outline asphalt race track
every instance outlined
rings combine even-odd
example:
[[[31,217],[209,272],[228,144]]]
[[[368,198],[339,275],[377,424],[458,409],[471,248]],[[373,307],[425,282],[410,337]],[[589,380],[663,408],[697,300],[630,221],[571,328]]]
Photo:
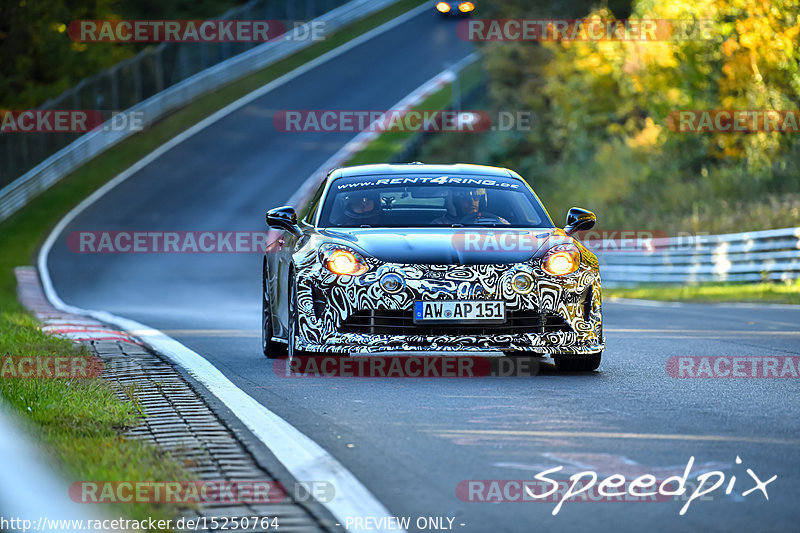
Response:
[[[540,376],[520,378],[432,379],[285,378],[277,376],[259,346],[261,256],[257,254],[75,254],[66,247],[66,233],[83,230],[264,230],[264,211],[285,203],[298,186],[354,134],[348,133],[279,133],[270,117],[280,109],[387,109],[445,67],[471,53],[471,46],[456,37],[455,23],[428,12],[310,71],[235,112],[172,149],[84,211],[59,238],[47,262],[55,288],[65,303],[88,309],[106,310],[160,329],[207,358],[238,386],[335,455],[396,516],[456,516],[452,527],[459,531],[679,531],[796,531],[800,511],[794,497],[800,484],[798,379],[674,379],[665,369],[670,356],[800,356],[800,308],[696,305],[656,306],[635,302],[605,302],[607,349],[599,373],[561,376],[546,368]],[[525,480],[550,467],[565,466],[561,478],[588,469],[604,477],[617,473],[631,478],[649,472],[659,479],[682,474],[690,457],[696,458],[689,478],[693,483],[701,471],[722,470],[725,484],[678,515],[686,500],[605,503],[568,501],[554,517],[555,502],[486,503],[460,501],[455,488],[465,480]],[[769,500],[758,490],[742,495],[755,484],[747,468],[763,481],[778,475],[766,488]],[[725,494],[731,476],[737,476],[732,492]],[[547,191],[538,191],[546,205]]]

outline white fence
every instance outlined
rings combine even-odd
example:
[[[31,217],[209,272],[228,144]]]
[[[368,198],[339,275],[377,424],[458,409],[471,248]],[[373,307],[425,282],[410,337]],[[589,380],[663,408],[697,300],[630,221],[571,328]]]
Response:
[[[604,286],[613,287],[643,284],[679,284],[709,282],[728,282],[795,279],[800,277],[800,227],[782,229],[718,235],[706,235],[653,240],[654,252],[636,251],[598,252]]]
[[[129,112],[142,112],[144,128],[151,125],[167,114],[185,105],[200,95],[220,87],[249,74],[257,71],[313,44],[311,39],[299,39],[264,43],[204,70],[128,109]],[[137,132],[133,131],[106,131],[102,129],[85,134],[0,190],[0,223],[26,205],[29,201],[90,159]],[[321,29],[326,35],[395,3],[400,0],[353,0],[326,13],[307,23]]]

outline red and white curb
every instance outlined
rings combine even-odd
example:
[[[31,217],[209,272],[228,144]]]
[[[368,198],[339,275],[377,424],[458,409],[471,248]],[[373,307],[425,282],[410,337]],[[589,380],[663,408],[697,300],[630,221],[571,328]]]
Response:
[[[36,268],[28,266],[18,267],[14,271],[17,279],[19,301],[32,312],[40,323],[40,328],[44,333],[69,339],[76,342],[89,341],[119,341],[139,345],[143,344],[127,332],[112,328],[96,320],[82,315],[65,312],[57,309],[45,297]]]

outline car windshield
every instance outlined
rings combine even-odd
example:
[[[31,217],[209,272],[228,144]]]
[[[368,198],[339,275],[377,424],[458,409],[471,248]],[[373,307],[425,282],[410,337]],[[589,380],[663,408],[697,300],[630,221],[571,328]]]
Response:
[[[525,184],[516,179],[474,175],[466,176],[416,176],[402,177],[360,176],[336,179],[331,185],[320,214],[318,227],[457,227],[466,226],[552,227],[552,223],[538,199]]]

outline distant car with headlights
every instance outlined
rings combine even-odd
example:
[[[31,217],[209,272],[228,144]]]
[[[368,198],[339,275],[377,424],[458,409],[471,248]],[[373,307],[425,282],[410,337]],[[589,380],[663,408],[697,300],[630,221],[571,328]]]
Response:
[[[436,3],[436,10],[443,15],[453,15],[458,16],[469,15],[474,11],[476,6],[473,2],[465,1],[441,1]]]
[[[551,355],[559,370],[593,370],[598,368],[604,346],[601,306],[601,285],[597,257],[570,235],[593,227],[595,214],[579,208],[570,208],[565,229],[557,228],[527,181],[508,169],[474,165],[397,164],[348,167],[331,171],[310,200],[296,211],[289,205],[270,210],[265,217],[276,238],[268,245],[263,264],[262,349],[268,357],[305,355],[312,353],[374,353],[390,351],[453,351]]]

